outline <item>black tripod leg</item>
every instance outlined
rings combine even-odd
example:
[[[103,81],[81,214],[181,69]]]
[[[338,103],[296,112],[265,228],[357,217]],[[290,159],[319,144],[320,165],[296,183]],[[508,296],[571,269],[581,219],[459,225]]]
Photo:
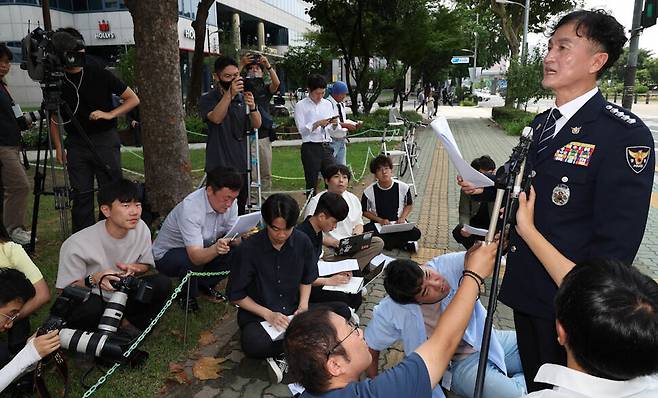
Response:
[[[33,196],[34,196],[32,217],[31,226],[31,235],[30,242],[27,247],[27,252],[32,254],[35,250],[38,223],[38,218],[40,203],[40,196],[44,193],[45,185],[45,175],[48,151],[44,151],[43,171],[40,170],[41,160],[41,144],[43,136],[43,129],[44,119],[40,119],[39,132],[37,138],[37,154],[35,167],[34,184]]]

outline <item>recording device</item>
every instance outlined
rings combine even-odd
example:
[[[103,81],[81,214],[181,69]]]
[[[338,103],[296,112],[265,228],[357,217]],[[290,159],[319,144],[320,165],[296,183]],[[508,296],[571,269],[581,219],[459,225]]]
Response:
[[[29,129],[31,125],[36,123],[45,118],[45,112],[41,109],[33,111],[26,112],[22,112],[19,105],[15,103],[14,108],[14,112],[18,126],[20,131],[25,131]]]
[[[84,49],[84,42],[69,34],[62,31],[56,32],[50,31],[46,31],[38,27],[26,36],[22,41],[22,57],[24,61],[21,64],[21,68],[27,71],[31,79],[42,82],[45,81],[61,79],[64,75],[64,69],[74,67],[83,67],[85,54],[79,50]]]
[[[251,62],[251,64],[259,64],[261,57],[261,55],[256,53],[252,53],[248,55],[248,56]]]
[[[126,338],[115,335],[124,313],[127,300],[130,293],[136,301],[148,303],[152,296],[152,286],[146,282],[133,276],[127,276],[111,282],[112,286],[116,289],[107,304],[98,326],[98,333],[66,328],[66,320],[74,309],[89,298],[91,293],[91,289],[74,286],[66,287],[51,308],[50,315],[38,330],[37,335],[41,335],[53,330],[59,330],[60,341],[62,348],[110,361],[123,363],[132,359],[124,357],[123,353],[127,350],[131,341]],[[145,360],[146,353],[135,350],[140,357],[139,361]]]
[[[243,79],[244,91],[247,92],[251,92],[255,98],[265,93],[265,85],[263,77],[257,77],[249,74]]]

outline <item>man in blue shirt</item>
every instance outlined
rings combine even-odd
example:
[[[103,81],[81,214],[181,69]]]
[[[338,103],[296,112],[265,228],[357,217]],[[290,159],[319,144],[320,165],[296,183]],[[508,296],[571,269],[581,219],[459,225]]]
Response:
[[[339,316],[325,309],[313,309],[295,316],[288,327],[285,338],[286,355],[289,361],[289,373],[306,389],[301,398],[321,397],[330,398],[353,397],[430,397],[433,389],[441,378],[462,338],[480,291],[484,287],[483,278],[492,273],[496,245],[477,246],[466,260],[462,281],[452,301],[443,313],[430,337],[399,364],[372,379],[359,380],[360,375],[370,366],[372,358],[360,329]]]
[[[377,374],[379,352],[386,349],[398,340],[402,340],[405,354],[409,355],[415,349],[427,340],[447,307],[454,298],[463,270],[467,252],[448,254],[434,258],[428,264],[421,266],[410,260],[400,260],[390,263],[386,270],[384,284],[388,295],[373,309],[373,316],[365,332],[365,339],[371,351],[373,360],[367,373],[371,378]],[[525,384],[514,331],[502,331],[494,330],[492,334],[487,372],[484,389],[484,397],[518,397],[525,394]],[[442,383],[443,387],[463,397],[473,397],[481,343],[486,315],[486,311],[478,299],[463,337],[451,361]],[[432,397],[444,397],[441,387],[436,387]]]

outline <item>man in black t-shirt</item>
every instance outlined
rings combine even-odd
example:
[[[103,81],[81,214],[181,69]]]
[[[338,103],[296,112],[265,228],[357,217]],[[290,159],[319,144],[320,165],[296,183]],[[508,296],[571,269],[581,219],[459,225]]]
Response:
[[[384,249],[389,250],[398,248],[413,252],[417,250],[417,242],[421,236],[421,231],[415,226],[409,231],[398,232],[383,234],[378,233],[375,224],[385,225],[393,223],[407,223],[407,218],[414,207],[409,185],[399,180],[393,180],[392,175],[393,164],[390,158],[384,155],[379,155],[370,162],[370,170],[378,180],[364,190],[361,200],[363,215],[372,221],[364,226],[364,231],[372,231],[384,241]]]
[[[99,161],[93,154],[92,150],[70,120],[67,112],[62,112],[64,127],[67,134],[64,144],[66,151],[62,147],[58,123],[55,118],[51,118],[51,130],[58,161],[62,163],[66,162],[72,191],[72,221],[73,233],[95,223],[93,196],[95,178],[98,184],[99,189],[113,181],[117,181],[121,178],[120,141],[116,128],[117,124],[116,118],[128,112],[139,104],[139,100],[133,90],[107,70],[99,66],[90,64],[83,67],[66,68],[62,88],[62,98],[68,106],[84,132],[89,138],[100,158]],[[84,43],[82,35],[74,28],[63,28],[58,30],[69,34]],[[112,102],[112,94],[119,96],[124,102],[115,109]]]

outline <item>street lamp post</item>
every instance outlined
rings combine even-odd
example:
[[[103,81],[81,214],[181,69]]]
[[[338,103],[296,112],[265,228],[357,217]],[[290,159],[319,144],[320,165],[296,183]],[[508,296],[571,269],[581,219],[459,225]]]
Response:
[[[521,3],[509,0],[496,0],[497,3],[504,4],[512,4],[520,6],[524,8],[524,27],[522,43],[522,48],[521,55],[522,63],[525,63],[527,55],[527,39],[529,22],[530,0],[525,0],[525,5]]]

